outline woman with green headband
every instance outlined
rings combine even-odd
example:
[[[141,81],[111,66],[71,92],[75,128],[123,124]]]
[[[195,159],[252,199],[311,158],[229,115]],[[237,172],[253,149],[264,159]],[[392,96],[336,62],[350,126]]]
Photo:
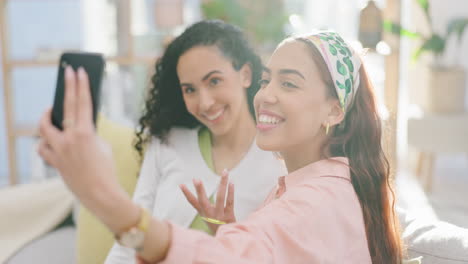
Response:
[[[278,186],[270,193],[263,206],[243,221],[222,225],[214,237],[151,217],[128,198],[112,177],[114,173],[110,156],[102,147],[93,130],[86,73],[71,74],[67,83],[76,83],[77,95],[66,96],[66,104],[75,105],[76,125],[60,132],[51,125],[49,115],[45,114],[41,124],[41,132],[45,139],[38,152],[50,163],[58,168],[68,186],[92,212],[96,214],[118,237],[123,235],[136,251],[138,263],[361,263],[401,263],[402,254],[397,221],[393,208],[393,194],[389,181],[389,168],[381,146],[381,122],[377,112],[372,87],[360,58],[340,36],[332,32],[322,32],[304,37],[290,38],[280,43],[265,68],[260,89],[255,98],[255,107],[257,119],[257,144],[261,149],[280,152],[288,169],[288,175],[280,178]],[[222,215],[223,208],[215,208],[218,212],[206,216]],[[225,190],[227,183],[223,182],[219,189]],[[203,193],[198,193],[198,198],[203,199]],[[196,198],[187,191],[189,197]]]

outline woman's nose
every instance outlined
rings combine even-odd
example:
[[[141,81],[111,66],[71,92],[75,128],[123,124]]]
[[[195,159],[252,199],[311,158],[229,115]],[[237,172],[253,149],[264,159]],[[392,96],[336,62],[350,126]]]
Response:
[[[277,98],[275,90],[275,87],[271,84],[273,83],[269,83],[269,84],[262,88],[257,94],[258,100],[259,102],[268,103],[272,104],[277,102]]]
[[[215,102],[214,98],[210,92],[201,90],[200,93],[199,101],[200,109],[203,111],[208,111]]]

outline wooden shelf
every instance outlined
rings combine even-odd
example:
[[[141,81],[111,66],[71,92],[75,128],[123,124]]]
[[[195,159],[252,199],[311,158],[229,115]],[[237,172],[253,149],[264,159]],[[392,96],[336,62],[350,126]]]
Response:
[[[11,99],[13,95],[11,73],[11,69],[19,67],[56,67],[59,58],[53,59],[32,59],[16,60],[9,57],[8,37],[9,35],[7,21],[7,13],[6,4],[9,0],[0,0],[0,45],[3,80],[3,96],[5,112],[8,161],[9,175],[9,181],[10,185],[14,185],[18,183],[17,176],[17,158],[16,143],[18,138],[23,137],[33,137],[38,136],[38,129],[37,124],[15,124],[15,118],[14,105]],[[134,49],[133,38],[131,31],[131,0],[126,0],[122,1],[116,1],[117,6],[122,12],[117,24],[120,26],[122,37],[121,43],[125,47],[125,51],[120,50],[119,54],[125,54],[122,56],[111,56],[106,58],[106,62],[121,65],[145,65],[149,70],[156,60],[156,56],[151,56],[137,55]]]
[[[52,66],[56,66],[58,62],[58,58],[57,60],[11,60],[6,63],[6,66],[10,68],[19,67],[37,67]],[[151,65],[155,63],[156,58],[140,57],[108,57],[105,59],[107,63],[108,62],[116,63],[122,65],[132,65],[136,64]]]
[[[16,138],[19,137],[34,137],[39,135],[38,128],[38,126],[23,124],[25,125],[17,125],[14,130],[14,135]]]

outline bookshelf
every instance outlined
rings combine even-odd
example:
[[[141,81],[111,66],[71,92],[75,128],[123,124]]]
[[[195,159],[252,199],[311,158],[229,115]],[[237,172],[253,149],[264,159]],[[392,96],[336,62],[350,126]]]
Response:
[[[0,35],[1,57],[3,80],[3,94],[6,136],[6,143],[8,166],[8,181],[9,185],[19,184],[18,173],[17,142],[19,138],[28,137],[34,137],[38,135],[36,123],[26,124],[18,123],[16,119],[14,93],[12,74],[13,70],[19,68],[30,68],[53,67],[58,64],[59,56],[57,58],[37,59],[14,59],[10,57],[9,37],[12,29],[16,25],[9,25],[7,4],[16,0],[0,0]],[[134,38],[134,34],[132,34],[132,0],[117,0],[113,2],[118,12],[117,19],[118,33],[117,40],[126,50],[122,52],[118,51],[118,55],[106,57],[106,62],[121,66],[126,66],[145,65],[148,72],[155,62],[155,56],[151,55],[139,54],[135,51]]]

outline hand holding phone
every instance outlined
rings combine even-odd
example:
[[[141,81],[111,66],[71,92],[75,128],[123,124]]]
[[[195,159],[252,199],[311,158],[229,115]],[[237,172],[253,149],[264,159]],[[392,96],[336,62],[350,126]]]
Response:
[[[95,125],[96,123],[97,113],[99,106],[100,93],[105,64],[102,54],[82,52],[72,53],[69,52],[62,54],[59,62],[58,75],[52,113],[52,123],[61,130],[63,130],[63,108],[65,84],[65,80],[64,76],[66,67],[71,66],[76,71],[80,66],[88,73],[93,109],[93,120]]]

